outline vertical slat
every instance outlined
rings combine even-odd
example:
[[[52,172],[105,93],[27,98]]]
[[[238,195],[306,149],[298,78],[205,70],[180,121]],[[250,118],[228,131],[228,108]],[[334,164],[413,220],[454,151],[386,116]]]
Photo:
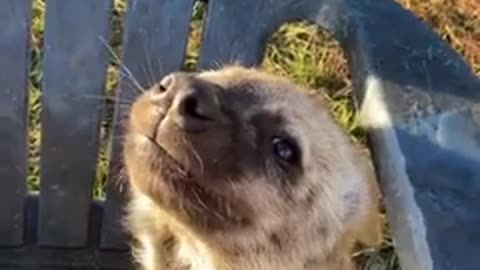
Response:
[[[123,73],[130,74],[143,88],[147,88],[157,81],[167,73],[178,70],[182,67],[189,31],[189,24],[194,0],[134,0],[129,3],[125,25],[124,52],[123,63],[128,70],[124,70]],[[125,194],[119,192],[117,180],[120,174],[121,146],[119,141],[114,141],[110,171],[110,178],[103,222],[103,228],[101,242],[101,247],[114,249],[123,247],[125,236],[120,223]],[[141,92],[129,78],[122,77],[118,100],[131,100]],[[115,137],[120,137],[122,133],[121,127],[125,114],[125,106],[117,106],[115,120],[114,130]]]
[[[205,22],[205,26],[203,42],[201,49],[199,68],[202,69],[215,67],[219,63],[225,64],[234,62],[249,66],[258,64],[262,58],[267,41],[270,35],[283,23],[298,18],[305,7],[305,1],[277,0],[244,0],[240,1],[222,0],[210,0],[208,9],[209,11]]]
[[[64,247],[76,247],[84,245],[87,239],[89,216],[92,193],[92,184],[94,180],[98,148],[101,103],[98,97],[102,96],[105,84],[107,63],[107,49],[101,39],[109,40],[111,0],[47,0],[44,66],[42,126],[41,188],[38,240],[41,245]]]
[[[21,244],[23,240],[23,213],[26,184],[26,174],[27,100],[27,89],[29,28],[32,4],[31,0],[1,0],[0,5],[0,246],[8,246]]]

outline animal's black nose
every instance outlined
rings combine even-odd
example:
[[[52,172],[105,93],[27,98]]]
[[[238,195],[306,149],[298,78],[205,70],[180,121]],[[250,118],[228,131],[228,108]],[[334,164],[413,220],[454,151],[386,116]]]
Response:
[[[172,98],[172,101],[169,113],[178,126],[188,132],[198,132],[207,130],[213,124],[217,121],[220,112],[218,99],[217,95],[218,91],[217,87],[211,84],[206,81],[195,78],[192,74],[177,72],[166,76],[159,84],[159,90],[164,92]]]

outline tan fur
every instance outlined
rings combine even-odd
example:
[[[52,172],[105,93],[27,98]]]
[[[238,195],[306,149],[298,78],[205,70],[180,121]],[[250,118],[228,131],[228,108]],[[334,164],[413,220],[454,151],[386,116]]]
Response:
[[[378,244],[381,234],[381,226],[377,210],[377,189],[372,167],[367,158],[350,141],[344,132],[333,119],[323,102],[311,98],[299,87],[286,80],[256,70],[237,67],[227,67],[220,70],[205,72],[187,77],[182,75],[177,77],[175,94],[158,94],[158,86],[141,96],[132,106],[125,144],[124,157],[131,185],[131,194],[126,225],[137,241],[134,254],[143,270],[249,270],[352,269],[351,250],[356,240],[372,246]],[[178,119],[175,108],[178,104],[176,96],[187,88],[200,88],[210,98],[208,102],[221,105],[210,113],[215,116],[215,125],[201,133],[186,132],[173,123]],[[262,135],[285,131],[297,138],[302,152],[301,170],[286,174],[281,173],[269,156],[269,141],[263,144]]]

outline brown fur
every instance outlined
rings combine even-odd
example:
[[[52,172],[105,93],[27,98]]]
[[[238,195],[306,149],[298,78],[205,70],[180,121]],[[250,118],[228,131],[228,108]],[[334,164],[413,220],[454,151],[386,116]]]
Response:
[[[325,269],[348,270],[353,269],[350,257],[352,247],[357,240],[373,246],[380,240],[380,224],[377,213],[377,191],[370,164],[333,119],[323,101],[309,97],[303,89],[283,79],[252,69],[229,67],[220,70],[193,74],[175,74],[174,85],[165,90],[157,85],[140,97],[132,106],[124,148],[124,157],[131,185],[131,199],[128,210],[127,227],[138,242],[134,254],[144,270],[251,270],[255,269],[270,270]],[[183,129],[179,95],[194,92],[204,105],[207,115],[215,120],[205,129],[199,131]],[[296,139],[301,149],[301,164],[281,170],[273,157],[270,137],[286,132]]]

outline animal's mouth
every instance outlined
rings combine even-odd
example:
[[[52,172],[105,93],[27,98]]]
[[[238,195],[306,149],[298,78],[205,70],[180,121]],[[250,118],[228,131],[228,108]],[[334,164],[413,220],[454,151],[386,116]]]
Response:
[[[187,169],[187,166],[177,159],[164,147],[151,137],[144,134],[129,134],[130,146],[127,150],[127,155],[135,155],[138,163],[133,165],[134,177],[130,180],[146,194],[157,202],[159,206],[183,223],[203,229],[212,230],[222,230],[233,227],[243,226],[247,223],[246,219],[235,210],[241,204],[229,195],[227,190],[213,186],[209,186],[207,182],[198,178],[198,174]],[[135,179],[135,172],[139,176]]]
[[[161,168],[171,168],[166,173],[161,173],[161,177],[164,178],[173,175],[181,176],[175,180],[189,181],[193,181],[193,177],[191,172],[179,161],[171,154],[169,153],[167,149],[157,142],[156,137],[157,134],[156,129],[150,134],[137,134],[141,138],[139,143],[145,144],[146,151],[151,152],[155,160],[161,160]]]
[[[172,172],[175,172],[175,175],[183,176],[179,180],[188,181],[193,181],[193,177],[191,172],[187,169],[185,165],[172,155],[160,142],[158,137],[166,118],[166,114],[160,114],[155,118],[151,119],[151,123],[149,125],[145,125],[142,130],[133,131],[131,132],[140,138],[136,143],[142,143],[146,144],[146,148],[150,148],[150,150],[146,150],[153,152],[152,154],[162,161],[163,165],[170,168]]]

